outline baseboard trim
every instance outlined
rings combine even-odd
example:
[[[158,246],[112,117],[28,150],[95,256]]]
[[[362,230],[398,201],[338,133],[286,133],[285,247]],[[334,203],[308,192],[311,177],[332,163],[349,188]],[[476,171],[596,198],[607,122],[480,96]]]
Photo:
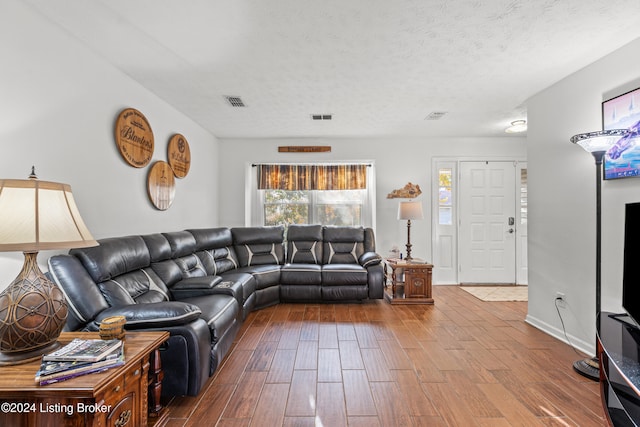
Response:
[[[564,332],[560,329],[527,314],[525,321],[526,323],[559,340],[590,356],[595,356],[595,336],[594,338],[594,342],[589,343],[581,339],[570,334],[566,334],[569,340],[568,342]]]

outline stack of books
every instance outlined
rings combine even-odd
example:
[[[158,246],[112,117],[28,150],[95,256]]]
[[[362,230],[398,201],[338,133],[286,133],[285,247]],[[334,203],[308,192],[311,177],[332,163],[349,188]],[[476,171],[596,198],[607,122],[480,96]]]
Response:
[[[124,364],[124,345],[121,340],[81,339],[76,338],[65,346],[49,354],[43,356],[40,368],[35,377],[36,384],[44,385],[67,380],[79,376],[104,371]]]

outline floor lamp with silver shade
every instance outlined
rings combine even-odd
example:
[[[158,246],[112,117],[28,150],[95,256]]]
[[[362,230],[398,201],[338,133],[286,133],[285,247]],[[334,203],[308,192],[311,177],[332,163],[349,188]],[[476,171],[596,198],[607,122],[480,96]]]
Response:
[[[600,329],[599,315],[601,311],[601,221],[601,189],[603,162],[604,157],[608,150],[616,144],[624,143],[625,138],[629,137],[629,131],[625,129],[615,129],[574,135],[569,141],[580,146],[586,151],[591,153],[595,159],[596,171],[596,279],[596,302],[595,306],[596,322],[596,330],[599,335]],[[597,355],[595,357],[583,359],[574,362],[573,367],[577,373],[595,381],[599,381],[599,363]]]

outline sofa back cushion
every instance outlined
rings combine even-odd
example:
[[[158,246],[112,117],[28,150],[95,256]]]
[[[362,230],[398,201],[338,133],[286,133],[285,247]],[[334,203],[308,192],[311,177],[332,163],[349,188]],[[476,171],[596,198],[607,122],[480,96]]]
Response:
[[[138,303],[144,303],[161,302],[169,300],[169,293],[163,283],[151,268],[144,268],[117,276],[105,281],[98,283],[98,287],[106,300],[110,307],[120,307]]]
[[[80,261],[99,289],[109,306],[116,307],[143,302],[157,302],[169,300],[168,290],[163,282],[150,267],[151,263],[151,256],[144,239],[140,236],[126,236],[98,240],[99,246],[87,248],[73,249],[69,253]]]
[[[233,245],[233,240],[231,230],[227,228],[209,228],[205,229],[194,229],[186,230],[194,236],[196,243],[196,255],[198,256],[208,275],[218,275],[230,270],[238,268],[238,260]]]
[[[99,246],[76,249],[72,249],[69,253],[78,258],[96,283],[102,282],[126,273],[150,266],[150,255],[146,245],[141,236],[127,236],[123,237],[109,238],[98,240]]]
[[[365,232],[363,227],[324,226],[323,231],[323,239],[324,243],[323,254],[323,264],[358,264],[360,256],[364,253]]]
[[[108,303],[100,291],[96,284],[78,258],[70,255],[55,255],[48,259],[48,275],[53,282],[57,284],[64,294],[69,306],[69,313],[65,327],[65,330],[70,330],[72,331],[84,328],[86,324],[94,320],[98,314],[109,307]]]
[[[284,263],[284,226],[270,226],[268,227],[252,227],[232,228],[231,230],[236,254],[241,267],[248,266],[270,264],[276,264],[280,265]]]
[[[172,251],[171,246],[165,235],[160,233],[141,236],[149,249],[151,260],[151,268],[164,284],[166,288],[170,288],[174,284],[182,280],[182,272],[180,268],[176,263],[172,257]]]
[[[196,241],[194,236],[188,231],[177,231],[163,234],[171,246],[171,256],[174,261],[180,270],[181,276],[181,280],[196,277],[202,277],[208,274],[205,268],[196,254]],[[167,283],[170,288],[173,283]]]
[[[323,227],[320,225],[295,225],[293,224],[288,226],[287,235],[287,263],[321,264],[323,260],[322,258],[323,250]]]

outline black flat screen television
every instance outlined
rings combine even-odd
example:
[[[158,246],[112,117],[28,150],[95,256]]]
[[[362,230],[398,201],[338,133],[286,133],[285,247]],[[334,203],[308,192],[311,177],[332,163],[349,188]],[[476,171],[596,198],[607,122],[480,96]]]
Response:
[[[622,304],[623,308],[634,321],[636,325],[640,325],[640,202],[626,204],[625,211],[624,247],[623,266],[623,281]]]

